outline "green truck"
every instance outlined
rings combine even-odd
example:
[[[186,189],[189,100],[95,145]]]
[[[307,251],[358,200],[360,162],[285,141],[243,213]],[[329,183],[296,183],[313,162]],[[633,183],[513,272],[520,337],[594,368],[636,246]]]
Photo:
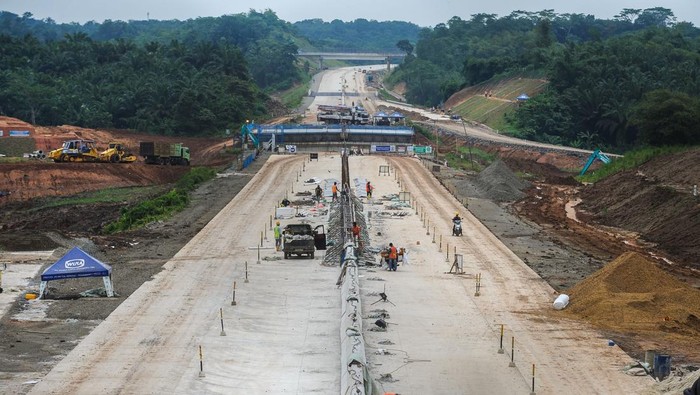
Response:
[[[173,165],[184,165],[186,166],[190,164],[190,150],[181,143],[174,144],[159,142],[140,142],[140,156],[143,156],[146,164],[160,164],[164,165],[168,164]]]
[[[294,255],[300,256],[305,255],[312,259],[314,258],[314,253],[316,249],[321,250],[326,250],[326,238],[324,225],[319,225],[313,228],[308,224],[290,224],[285,227],[283,231],[283,237],[284,245],[283,250],[285,260]]]

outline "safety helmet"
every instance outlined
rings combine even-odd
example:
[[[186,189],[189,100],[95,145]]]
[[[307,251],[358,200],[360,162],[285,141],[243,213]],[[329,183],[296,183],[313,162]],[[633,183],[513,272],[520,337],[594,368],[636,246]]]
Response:
[[[457,212],[456,211],[455,216],[459,216],[459,212]]]
[[[276,221],[276,225],[280,225],[280,221]]]

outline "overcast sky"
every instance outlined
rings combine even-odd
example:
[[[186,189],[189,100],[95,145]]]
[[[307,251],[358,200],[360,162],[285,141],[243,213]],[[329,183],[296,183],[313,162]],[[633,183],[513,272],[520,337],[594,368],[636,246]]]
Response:
[[[271,9],[282,19],[291,22],[307,19],[318,18],[328,21],[335,19],[350,21],[359,18],[382,21],[391,20],[409,21],[422,26],[433,26],[447,21],[455,15],[467,21],[472,14],[488,13],[506,16],[515,10],[536,11],[552,8],[557,14],[570,13],[592,14],[601,19],[610,19],[624,8],[640,9],[662,7],[671,9],[679,21],[686,21],[700,27],[700,1],[696,0],[484,0],[480,1],[468,0],[354,0],[346,1],[321,0],[0,0],[0,10],[9,11],[20,15],[29,11],[38,19],[52,18],[59,23],[113,20],[143,20],[148,18],[160,20],[175,19],[183,20],[204,16],[217,16],[246,12],[252,9],[258,10]]]

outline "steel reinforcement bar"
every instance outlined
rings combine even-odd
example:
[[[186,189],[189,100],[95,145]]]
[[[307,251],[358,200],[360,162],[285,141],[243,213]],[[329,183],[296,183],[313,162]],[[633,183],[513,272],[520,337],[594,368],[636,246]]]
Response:
[[[342,166],[342,197],[340,201],[342,234],[343,251],[341,258],[341,272],[339,283],[341,290],[341,323],[340,327],[341,347],[341,383],[340,394],[345,395],[372,395],[373,391],[370,377],[368,372],[365,351],[365,343],[363,334],[359,276],[359,269],[351,231],[352,223],[355,219],[354,198],[354,193],[350,187],[350,179],[347,149],[341,154]]]

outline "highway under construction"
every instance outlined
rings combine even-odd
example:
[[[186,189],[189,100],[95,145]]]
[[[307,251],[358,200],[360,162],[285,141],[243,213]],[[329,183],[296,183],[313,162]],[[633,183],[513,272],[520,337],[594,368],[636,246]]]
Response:
[[[305,155],[273,155],[250,183],[153,278],[130,296],[43,379],[29,393],[77,394],[106,393],[341,393],[460,393],[530,393],[534,379],[535,393],[560,393],[576,387],[583,393],[639,393],[652,382],[648,377],[631,377],[617,369],[632,361],[620,348],[604,346],[599,334],[581,325],[543,313],[552,302],[553,290],[497,239],[433,178],[417,158],[373,156],[349,156],[346,174],[339,153],[322,153],[316,161]],[[282,198],[302,199],[316,187],[308,180],[341,181],[345,186],[339,200],[357,204],[352,210],[327,196],[319,203],[302,210],[302,217],[280,218],[283,226],[290,223],[329,224],[330,249],[312,259],[285,259],[272,246],[271,221]],[[350,259],[352,246],[343,254],[334,252],[333,245],[344,246],[348,217],[362,223],[367,241],[357,259]],[[382,271],[376,249],[391,243],[406,249],[408,255],[396,272]],[[464,237],[450,236],[450,218],[458,210],[465,219]],[[371,180],[376,187],[373,199],[364,198],[364,180]],[[451,266],[457,254],[463,261],[458,272]],[[380,318],[386,323],[384,329],[376,323]]]
[[[319,134],[331,135],[323,126],[297,126],[295,131],[269,125],[259,128],[258,142],[283,136],[282,144],[300,144],[293,152],[263,153],[256,159],[219,173],[210,188],[192,195],[199,202],[184,219],[154,223],[127,236],[95,238],[94,244],[108,251],[124,274],[113,284],[121,299],[27,301],[7,314],[3,326],[18,329],[6,333],[5,350],[17,350],[12,356],[24,365],[3,370],[0,392],[41,394],[164,393],[427,394],[478,393],[557,394],[566,392],[657,394],[652,376],[628,374],[639,362],[602,331],[567,311],[555,311],[551,304],[560,294],[550,284],[572,285],[583,278],[592,258],[574,249],[559,250],[555,242],[518,251],[513,246],[529,233],[498,205],[499,199],[463,198],[457,191],[466,176],[456,173],[449,183],[438,176],[453,171],[442,164],[417,157],[413,132],[407,128],[390,129],[354,139],[342,135],[343,127],[328,141],[317,141]],[[326,227],[327,248],[302,257],[288,256],[274,248],[273,227],[276,219],[284,226],[299,224]],[[367,93],[356,69],[329,70],[318,84],[328,92],[342,79],[351,91]],[[452,138],[461,130],[465,137],[492,138],[507,148],[527,143],[454,122],[442,124]],[[25,289],[42,264],[13,264],[5,279],[16,289]],[[500,176],[492,170],[506,167],[496,162],[478,176],[492,179],[496,195],[520,181],[508,168]],[[402,252],[397,271],[387,271],[383,257],[390,242]],[[85,163],[57,165],[94,173],[114,166]],[[545,193],[533,187],[534,208],[554,212],[553,203],[539,204]],[[313,106],[342,105],[342,97],[315,97]],[[642,324],[618,303],[610,314],[625,315],[637,329]],[[463,236],[452,236],[452,219],[456,212],[462,217]],[[361,243],[350,242],[350,226],[355,221],[361,226]],[[476,216],[483,208],[496,207],[490,224]],[[577,228],[576,237],[591,228],[578,220],[560,219]],[[545,279],[533,270],[551,262],[553,277]],[[123,164],[131,172],[153,170],[154,166]],[[21,179],[27,189],[46,168]],[[0,296],[0,306],[10,308],[12,302],[6,293]],[[567,149],[533,143],[534,150]],[[332,199],[332,183],[341,185],[338,199]],[[44,368],[34,371],[26,362],[39,360]],[[571,259],[587,267],[569,272]],[[572,298],[572,306],[590,301],[583,296]],[[554,194],[563,212],[569,201]],[[30,359],[23,355],[36,352],[50,357]],[[555,156],[545,151],[536,160],[552,160]],[[69,342],[64,355],[51,349]],[[366,99],[362,105],[375,109],[378,101]],[[352,147],[359,143],[367,148],[360,156]],[[368,180],[374,187],[371,199],[365,194]],[[320,201],[312,199],[318,185],[323,191]],[[175,172],[179,166],[162,166],[162,171]],[[623,277],[607,279],[622,287]],[[201,213],[220,202],[208,217]],[[214,157],[223,144],[210,147]],[[282,200],[290,201],[289,207],[279,208]],[[637,265],[631,272],[643,273]]]

